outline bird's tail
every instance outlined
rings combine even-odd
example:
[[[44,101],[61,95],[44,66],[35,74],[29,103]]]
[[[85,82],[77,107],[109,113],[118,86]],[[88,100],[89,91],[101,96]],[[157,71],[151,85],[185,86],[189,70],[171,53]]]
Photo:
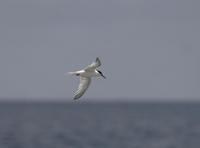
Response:
[[[65,73],[71,75],[76,75],[76,72],[67,72],[69,73]]]

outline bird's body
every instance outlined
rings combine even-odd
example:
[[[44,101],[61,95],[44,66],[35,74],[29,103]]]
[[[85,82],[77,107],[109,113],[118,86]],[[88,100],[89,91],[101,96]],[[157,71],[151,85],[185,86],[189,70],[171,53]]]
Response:
[[[102,72],[97,69],[101,64],[101,63],[98,57],[97,57],[95,62],[93,62],[93,63],[82,70],[77,71],[73,72],[69,72],[69,74],[78,76],[80,77],[80,81],[78,89],[75,94],[74,98],[75,100],[80,98],[85,92],[89,86],[91,82],[91,78],[93,77],[97,77],[101,76],[105,78],[105,77],[102,73]]]
[[[89,71],[83,70],[79,70],[81,71],[69,72],[69,73],[73,75],[85,77],[89,77],[87,78],[91,77],[95,77],[99,76],[99,72],[98,74],[97,70]]]

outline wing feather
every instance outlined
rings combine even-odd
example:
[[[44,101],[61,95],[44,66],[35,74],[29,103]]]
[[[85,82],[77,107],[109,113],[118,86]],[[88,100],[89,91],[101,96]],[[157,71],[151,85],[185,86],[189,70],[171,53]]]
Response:
[[[85,68],[84,70],[87,71],[93,70],[100,66],[101,66],[101,62],[99,58],[97,57],[95,62],[94,62]]]
[[[75,94],[74,99],[75,100],[79,99],[85,92],[89,86],[91,82],[91,78],[84,77],[80,76],[80,81],[78,89]]]

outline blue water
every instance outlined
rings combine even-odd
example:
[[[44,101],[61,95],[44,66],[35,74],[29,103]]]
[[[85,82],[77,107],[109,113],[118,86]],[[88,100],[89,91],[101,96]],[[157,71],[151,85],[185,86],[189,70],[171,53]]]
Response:
[[[73,103],[0,103],[0,148],[200,148],[200,104],[190,103],[110,103],[79,103],[75,102]]]

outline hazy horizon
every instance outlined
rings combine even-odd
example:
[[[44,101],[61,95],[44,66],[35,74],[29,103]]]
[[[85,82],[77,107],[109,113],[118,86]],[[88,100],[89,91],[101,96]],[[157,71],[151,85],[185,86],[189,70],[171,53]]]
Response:
[[[101,70],[108,79],[94,79],[90,87],[82,99],[87,100],[119,100],[123,100],[123,98],[132,98],[137,101],[137,98],[148,101],[156,98],[160,101],[173,100],[184,100],[188,101],[192,98],[200,101],[200,69],[199,65],[200,61],[200,45],[199,41],[200,35],[200,16],[199,1],[175,0],[164,1],[154,0],[136,0],[132,1],[128,0],[122,0],[111,1],[107,0],[97,1],[88,0],[76,1],[69,0],[65,1],[61,0],[54,1],[44,0],[11,0],[9,1],[0,1],[0,17],[1,21],[0,30],[0,67],[1,71],[0,78],[0,101],[6,98],[10,100],[17,100],[24,97],[28,100],[55,98],[65,98],[70,102],[78,86],[78,78],[71,76],[65,76],[64,73],[83,68],[95,60],[98,55],[102,62]]]

